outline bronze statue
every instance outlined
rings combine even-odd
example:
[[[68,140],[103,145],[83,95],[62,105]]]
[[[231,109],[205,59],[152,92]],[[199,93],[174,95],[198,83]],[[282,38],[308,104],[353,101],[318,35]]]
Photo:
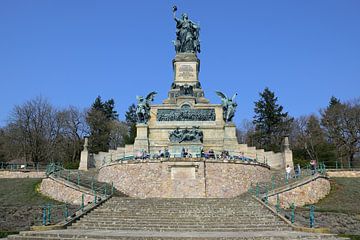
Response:
[[[176,18],[176,14],[177,8],[175,5],[173,8],[174,19],[176,22],[176,39],[177,40],[173,41],[175,47],[176,53],[194,53],[199,52],[200,54],[200,46],[199,33],[200,29],[199,25],[188,19],[187,13],[183,13],[181,19]]]
[[[136,109],[137,123],[142,123],[146,124],[148,121],[150,117],[150,104],[154,99],[154,97],[157,93],[153,91],[147,95],[145,99],[141,96],[137,96],[138,103]]]
[[[217,91],[216,92],[216,93],[221,99],[223,111],[223,118],[225,122],[231,122],[233,117],[234,117],[237,105],[236,101],[235,103],[235,98],[237,95],[237,93],[234,94],[232,98],[227,97],[226,95],[221,92]]]

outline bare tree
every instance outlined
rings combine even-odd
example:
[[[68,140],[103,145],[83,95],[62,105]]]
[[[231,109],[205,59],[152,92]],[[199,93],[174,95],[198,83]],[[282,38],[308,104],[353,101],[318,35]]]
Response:
[[[47,100],[41,97],[36,98],[28,101],[22,105],[16,106],[11,114],[7,128],[8,138],[9,142],[13,144],[14,148],[16,148],[19,155],[23,156],[27,161],[40,162],[52,160],[52,152],[51,150],[55,143],[60,130],[59,126],[55,120],[57,112],[48,102]]]
[[[109,140],[110,138],[109,144],[109,148],[111,149],[115,149],[118,147],[124,146],[125,144],[125,137],[128,133],[128,126],[126,122],[119,121],[117,120],[113,120],[111,123],[111,128],[110,135]]]
[[[342,158],[347,158],[350,166],[353,166],[354,162],[354,158],[355,154],[359,152],[360,148],[360,98],[355,100],[344,103],[337,102],[332,104],[327,108],[321,111],[322,119],[321,123],[322,123],[330,140],[336,145],[337,151],[341,161],[342,161]]]
[[[57,157],[64,162],[68,161],[73,162],[77,161],[80,157],[80,153],[82,149],[83,141],[84,136],[88,134],[88,127],[85,121],[86,111],[81,111],[74,106],[70,106],[70,107],[58,112],[56,118],[61,129],[57,140],[56,149],[57,153],[62,155]]]

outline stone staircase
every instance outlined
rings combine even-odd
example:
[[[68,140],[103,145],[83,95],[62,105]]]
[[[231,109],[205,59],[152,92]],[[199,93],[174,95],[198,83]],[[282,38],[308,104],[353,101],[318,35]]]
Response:
[[[82,218],[67,229],[36,232],[22,232],[18,235],[9,236],[8,239],[16,240],[45,239],[53,240],[58,239],[133,239],[248,239],[317,239],[341,239],[330,235],[323,235],[307,233],[294,232],[291,227],[284,222],[264,206],[249,195],[245,194],[238,198],[224,199],[138,199],[114,197]]]

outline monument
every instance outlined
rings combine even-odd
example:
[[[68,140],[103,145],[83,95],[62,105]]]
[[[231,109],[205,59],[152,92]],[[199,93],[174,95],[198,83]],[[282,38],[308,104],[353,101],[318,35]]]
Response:
[[[233,93],[232,98],[219,91],[215,92],[220,98],[221,104],[211,103],[206,97],[199,79],[200,71],[200,60],[197,55],[200,51],[200,25],[190,19],[184,12],[179,19],[176,15],[177,7],[173,6],[173,13],[176,29],[176,37],[173,42],[175,50],[175,56],[172,61],[173,71],[173,80],[169,83],[170,87],[167,98],[160,104],[152,104],[157,92],[151,91],[145,96],[138,96],[136,112],[137,118],[137,134],[134,144],[113,150],[93,155],[96,167],[123,159],[131,159],[137,156],[151,158],[161,152],[167,151],[169,158],[176,158],[183,157],[183,151],[193,158],[201,158],[206,153],[211,152],[215,158],[225,152],[232,158],[250,159],[258,162],[265,163],[274,168],[283,168],[288,164],[292,165],[292,153],[286,141],[283,153],[265,152],[264,150],[238,143],[236,135],[236,127],[233,121],[236,112],[237,104],[235,100],[237,94]]]

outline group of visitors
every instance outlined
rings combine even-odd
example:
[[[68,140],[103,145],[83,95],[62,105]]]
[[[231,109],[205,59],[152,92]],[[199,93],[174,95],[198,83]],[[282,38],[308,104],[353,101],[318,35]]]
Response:
[[[192,155],[189,151],[187,148],[186,150],[183,146],[181,153],[181,157],[184,158],[191,158],[192,156]]]
[[[299,164],[295,165],[293,170],[288,164],[285,170],[286,172],[286,179],[288,180],[292,178],[299,178],[301,175],[301,168]],[[292,176],[292,172],[294,169],[294,176]]]
[[[135,155],[135,159],[148,159],[150,158],[150,154],[148,154],[146,150],[141,150],[143,151],[138,152],[136,156]]]
[[[213,149],[211,149],[207,152],[205,152],[203,148],[201,148],[201,152],[200,156],[205,158],[208,159],[210,158],[215,159],[215,154]]]
[[[164,151],[160,149],[157,154],[154,154],[154,158],[156,159],[163,158],[168,158],[170,157],[170,153],[167,147],[166,149],[165,147]]]
[[[288,164],[285,170],[286,174],[286,178],[287,180],[293,177],[295,178],[299,178],[301,175],[301,169],[300,164],[298,164],[292,169]],[[311,174],[314,175],[317,171],[317,161],[315,160],[311,160],[310,162],[310,166]],[[292,171],[294,171],[294,176],[292,176]]]

